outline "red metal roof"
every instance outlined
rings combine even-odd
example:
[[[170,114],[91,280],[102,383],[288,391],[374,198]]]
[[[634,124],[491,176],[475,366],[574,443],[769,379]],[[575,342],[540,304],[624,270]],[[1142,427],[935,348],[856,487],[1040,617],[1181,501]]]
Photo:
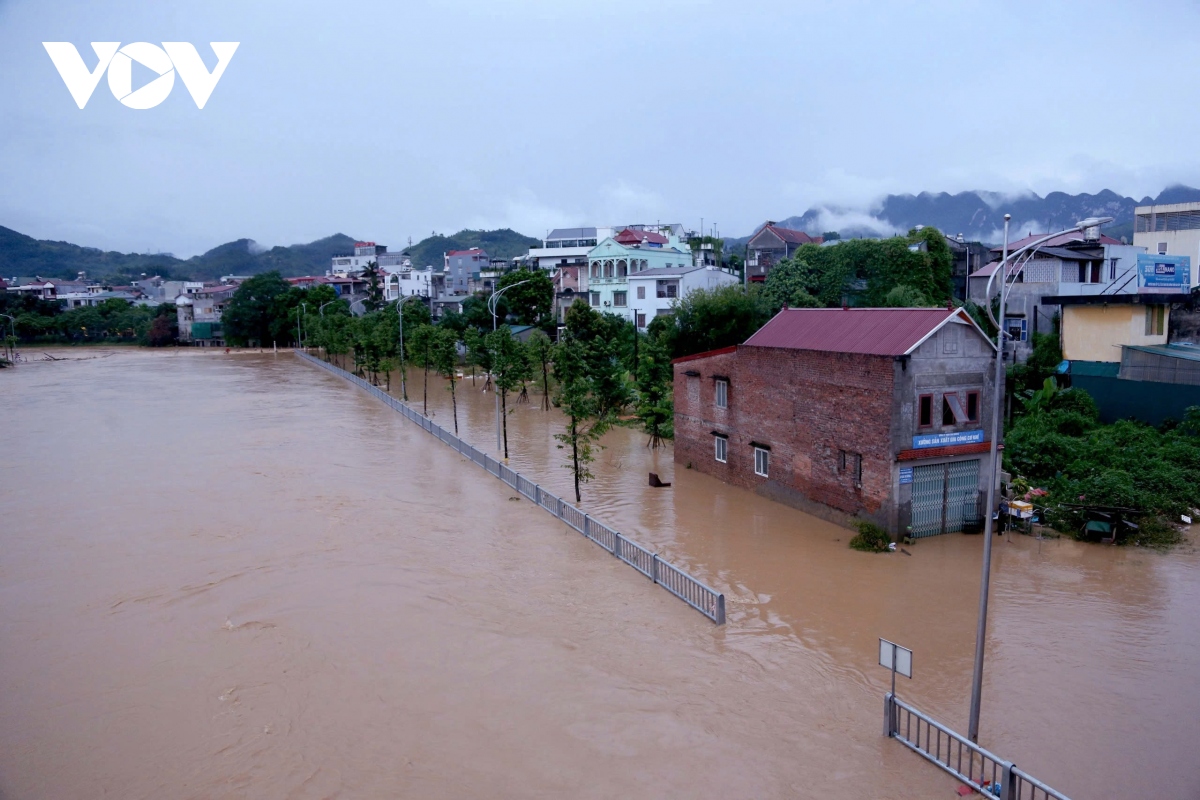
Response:
[[[453,250],[449,251],[448,255],[452,256],[457,255],[470,255],[479,254],[483,253],[482,249],[478,248],[473,248],[466,250]]]
[[[851,308],[847,309],[784,309],[745,342],[745,346],[769,347],[886,356],[896,356],[908,353],[919,343],[953,316],[960,314],[969,322],[969,316],[960,309],[930,308]]]
[[[768,225],[764,227],[771,231],[785,241],[791,244],[799,244],[818,243],[824,240],[819,237],[814,238],[804,232],[788,229],[773,225]]]
[[[719,355],[735,352],[738,346],[727,347],[716,349],[674,359],[671,363],[676,364],[704,358]]]
[[[657,233],[648,231],[640,231],[627,228],[618,233],[614,238],[617,243],[624,244],[636,244],[645,241],[650,243],[665,244],[669,241],[667,237]]]

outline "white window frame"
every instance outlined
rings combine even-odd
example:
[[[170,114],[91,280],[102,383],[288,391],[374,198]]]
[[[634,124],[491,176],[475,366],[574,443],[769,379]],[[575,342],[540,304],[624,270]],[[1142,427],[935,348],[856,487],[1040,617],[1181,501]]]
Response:
[[[754,449],[754,470],[756,475],[764,478],[769,477],[769,472],[770,450],[755,446]]]
[[[716,461],[720,463],[727,463],[728,443],[727,437],[718,435],[714,435],[714,456]]]
[[[714,383],[714,400],[716,408],[728,409],[728,381],[723,379],[716,379]]]

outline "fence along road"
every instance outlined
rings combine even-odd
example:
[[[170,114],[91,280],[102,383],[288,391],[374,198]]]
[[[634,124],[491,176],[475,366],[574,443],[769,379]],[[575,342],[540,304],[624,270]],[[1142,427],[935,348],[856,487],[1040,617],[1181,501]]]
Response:
[[[907,747],[962,781],[986,797],[997,797],[1001,800],[1071,800],[1068,797],[1019,769],[1011,762],[1004,760],[888,693],[885,697],[885,735],[895,739]]]
[[[409,419],[557,518],[648,578],[717,624],[722,625],[726,621],[725,596],[640,545],[558,497],[434,423],[404,403],[361,378],[300,350],[295,350],[298,356],[357,385]]]

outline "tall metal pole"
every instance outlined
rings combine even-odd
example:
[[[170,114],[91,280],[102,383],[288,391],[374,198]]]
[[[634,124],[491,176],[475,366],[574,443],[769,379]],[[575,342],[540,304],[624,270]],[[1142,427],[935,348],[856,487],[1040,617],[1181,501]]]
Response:
[[[406,386],[406,356],[404,347],[403,324],[403,297],[398,288],[398,294],[401,298],[397,303],[399,323],[400,370],[402,394],[402,398],[404,402],[408,401]]]
[[[495,397],[495,418],[498,456],[503,453],[503,445],[501,435],[501,423],[500,400],[499,392],[495,380],[495,363],[492,367],[492,386]],[[498,300],[502,293],[510,289],[530,281],[526,279],[502,288],[495,289],[489,299],[488,306],[493,318],[493,333],[498,329],[497,318],[497,312]]]
[[[978,742],[978,736],[985,646],[993,530],[993,510],[995,506],[995,494],[998,477],[998,443],[1001,419],[1000,409],[1004,370],[1005,333],[1003,327],[1007,282],[1009,230],[1011,215],[1005,214],[1003,257],[997,270],[1002,270],[1000,296],[1000,322],[998,334],[992,404],[992,424],[990,448],[990,466],[984,532],[984,547],[977,628],[977,639],[975,648],[968,733],[968,738],[973,742]]]

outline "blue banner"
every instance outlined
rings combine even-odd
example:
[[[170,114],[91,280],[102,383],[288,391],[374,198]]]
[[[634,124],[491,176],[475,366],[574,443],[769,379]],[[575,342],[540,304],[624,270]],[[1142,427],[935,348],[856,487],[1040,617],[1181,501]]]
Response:
[[[984,432],[981,428],[977,430],[940,433],[913,436],[913,449],[919,449],[979,443],[984,442]]]
[[[1137,261],[1139,280],[1139,289],[1160,292],[1185,292],[1190,289],[1191,281],[1190,257],[1148,254],[1138,254]]]
[[[899,482],[901,485],[912,484],[914,477],[913,467],[902,467],[899,471]]]

